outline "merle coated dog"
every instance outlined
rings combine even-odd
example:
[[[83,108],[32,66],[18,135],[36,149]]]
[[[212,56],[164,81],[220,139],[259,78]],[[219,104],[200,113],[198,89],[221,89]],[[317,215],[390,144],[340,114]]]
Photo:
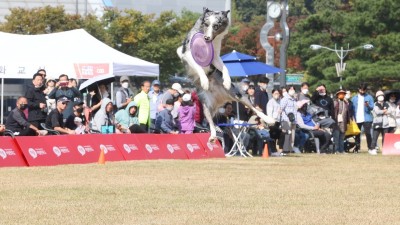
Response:
[[[212,118],[217,112],[219,108],[223,106],[226,102],[233,101],[238,101],[243,104],[256,113],[256,115],[269,124],[274,124],[275,122],[273,118],[269,117],[254,107],[238,88],[231,84],[231,80],[227,69],[220,57],[221,44],[223,37],[227,34],[230,22],[228,16],[227,16],[230,11],[212,11],[207,8],[204,8],[203,13],[189,32],[181,47],[178,48],[177,52],[185,66],[189,78],[193,80],[195,87],[196,85],[198,95],[203,105],[203,112],[210,126],[210,136],[209,141],[216,141],[216,129]],[[192,56],[190,46],[190,42],[194,34],[199,32],[203,33],[205,41],[211,41],[214,48],[214,58],[211,64],[205,68],[196,63]]]

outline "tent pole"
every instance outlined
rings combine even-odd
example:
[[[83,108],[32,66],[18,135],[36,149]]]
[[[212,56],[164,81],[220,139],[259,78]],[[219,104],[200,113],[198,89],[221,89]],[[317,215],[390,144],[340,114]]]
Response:
[[[2,77],[1,82],[1,116],[0,123],[3,123],[3,117],[4,101],[4,77]]]
[[[114,101],[114,89],[113,85],[114,87],[113,83],[115,82],[112,82],[111,85],[111,92],[110,93],[111,97],[111,101]]]

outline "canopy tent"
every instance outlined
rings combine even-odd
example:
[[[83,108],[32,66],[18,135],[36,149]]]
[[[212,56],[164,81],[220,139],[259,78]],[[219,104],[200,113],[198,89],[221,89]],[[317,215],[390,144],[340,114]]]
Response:
[[[27,78],[31,79],[33,74],[40,68],[46,69],[48,76],[55,78],[62,74],[66,74],[73,78],[82,79],[88,79],[98,75],[111,74],[118,76],[126,75],[139,76],[159,76],[159,65],[137,58],[125,54],[114,49],[100,41],[82,29],[68,31],[58,33],[35,35],[23,35],[0,32],[0,78]]]
[[[1,122],[3,118],[4,79],[11,78],[19,78],[32,79],[33,74],[39,69],[46,69],[47,74],[47,78],[57,78],[61,74],[67,74],[70,78],[85,79],[89,79],[100,75],[131,76],[159,77],[159,65],[123,53],[116,50],[100,41],[82,29],[68,31],[50,34],[30,35],[23,35],[0,32],[0,50],[1,48],[0,61],[1,95]]]

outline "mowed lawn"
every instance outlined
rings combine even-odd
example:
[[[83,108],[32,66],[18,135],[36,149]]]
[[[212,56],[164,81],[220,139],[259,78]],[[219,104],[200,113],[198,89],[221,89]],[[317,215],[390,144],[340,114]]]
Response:
[[[400,224],[400,157],[390,156],[370,156],[365,151],[358,154],[336,155],[318,155],[312,154],[294,155],[278,158],[236,158],[201,160],[169,160],[108,162],[104,165],[94,164],[23,168],[0,168],[0,199],[1,211],[0,224],[176,224]]]

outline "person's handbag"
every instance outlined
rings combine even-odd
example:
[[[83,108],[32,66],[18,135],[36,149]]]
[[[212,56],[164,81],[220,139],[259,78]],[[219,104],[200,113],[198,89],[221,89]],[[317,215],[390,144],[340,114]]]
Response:
[[[101,126],[101,133],[104,134],[111,134],[115,133],[115,126],[113,125],[105,125]]]
[[[361,132],[357,124],[354,120],[350,120],[348,126],[347,124],[347,129],[345,133],[345,136],[354,136],[360,134]]]
[[[295,121],[295,117],[294,113],[291,112],[287,114],[287,116],[290,122],[294,122]]]
[[[381,122],[379,123],[373,123],[372,126],[373,129],[379,129],[383,127],[383,123]]]

